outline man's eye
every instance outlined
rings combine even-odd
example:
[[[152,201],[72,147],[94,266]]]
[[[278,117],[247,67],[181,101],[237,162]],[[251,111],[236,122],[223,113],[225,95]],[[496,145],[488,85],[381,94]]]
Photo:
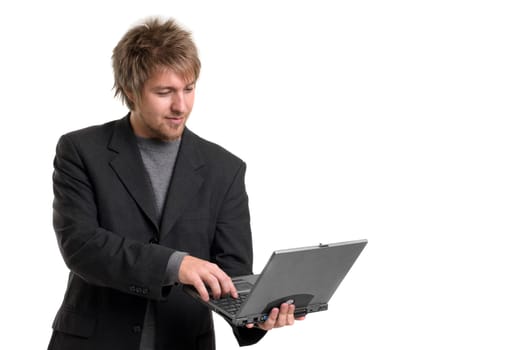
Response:
[[[185,90],[187,92],[192,92],[194,90],[194,86],[188,86],[190,87],[186,87]]]
[[[158,91],[156,94],[160,96],[166,96],[170,94],[170,92],[168,91]]]

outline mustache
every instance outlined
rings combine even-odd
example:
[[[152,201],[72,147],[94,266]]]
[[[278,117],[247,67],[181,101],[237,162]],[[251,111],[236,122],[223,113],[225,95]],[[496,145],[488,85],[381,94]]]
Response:
[[[185,115],[185,112],[181,111],[171,111],[171,115],[170,113],[169,117],[181,117]]]

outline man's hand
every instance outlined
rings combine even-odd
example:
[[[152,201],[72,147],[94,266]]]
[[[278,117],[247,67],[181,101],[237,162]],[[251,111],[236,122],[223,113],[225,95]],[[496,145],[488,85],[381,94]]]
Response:
[[[232,282],[231,278],[215,264],[209,262],[189,255],[184,257],[181,263],[179,271],[179,281],[184,284],[193,285],[200,295],[201,298],[205,301],[209,300],[208,286],[214,298],[217,299],[224,295],[230,295],[234,298],[238,298],[238,294],[236,288]]]
[[[296,319],[294,315],[295,307],[293,304],[282,303],[279,310],[279,308],[273,308],[269,314],[268,318],[265,322],[256,324],[251,323],[246,325],[247,328],[251,328],[256,327],[263,330],[267,331],[275,328],[279,328],[285,326],[289,326],[294,324],[295,320],[303,320],[306,318],[303,316]]]

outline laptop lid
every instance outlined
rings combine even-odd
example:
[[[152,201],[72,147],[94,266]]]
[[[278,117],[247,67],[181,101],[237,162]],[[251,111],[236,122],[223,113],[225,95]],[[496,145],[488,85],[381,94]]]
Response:
[[[368,240],[359,240],[314,246],[274,251],[267,264],[254,285],[246,301],[238,312],[237,318],[246,318],[250,320],[265,315],[273,308],[284,302],[296,304],[296,315],[326,310],[330,299],[366,245]]]
[[[211,300],[205,304],[236,326],[242,326],[248,323],[258,322],[266,320],[269,312],[273,307],[277,307],[284,303],[292,303],[296,305],[295,314],[299,316],[314,312],[327,310],[328,302],[366,245],[368,240],[353,241],[274,251],[260,275],[252,275],[233,277],[232,279],[239,292],[239,298],[246,301],[227,298],[240,303],[237,307],[238,312],[233,312],[231,301],[226,305],[223,300]],[[185,285],[184,290],[196,299],[204,303],[192,286]]]

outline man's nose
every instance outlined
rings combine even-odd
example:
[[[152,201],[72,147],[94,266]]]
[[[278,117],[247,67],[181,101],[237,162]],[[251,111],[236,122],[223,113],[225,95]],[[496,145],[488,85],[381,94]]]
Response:
[[[176,114],[179,115],[185,113],[186,110],[185,101],[182,93],[174,93],[173,96],[171,106],[171,111]]]

